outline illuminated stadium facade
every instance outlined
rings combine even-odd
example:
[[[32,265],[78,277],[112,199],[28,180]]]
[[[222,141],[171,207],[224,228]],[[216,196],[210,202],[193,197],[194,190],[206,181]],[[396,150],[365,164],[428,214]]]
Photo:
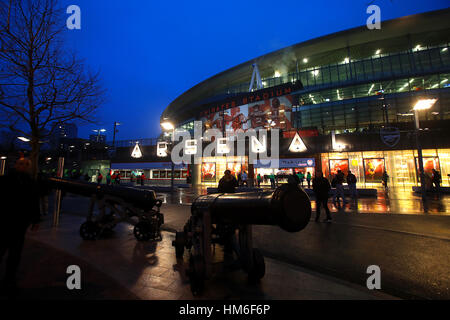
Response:
[[[420,111],[420,140],[423,150],[425,173],[430,174],[432,168],[441,170],[444,185],[448,185],[447,176],[450,172],[450,30],[450,9],[409,16],[383,22],[380,30],[370,30],[364,26],[310,40],[267,54],[224,71],[198,84],[175,99],[161,115],[161,122],[170,122],[176,128],[193,130],[195,121],[202,121],[204,129],[217,128],[225,134],[241,129],[280,129],[279,168],[271,168],[249,163],[247,156],[229,157],[220,156],[204,158],[201,164],[186,166],[186,173],[178,172],[179,179],[190,173],[194,184],[216,184],[226,168],[236,172],[243,169],[249,172],[249,176],[276,174],[282,175],[300,171],[316,172],[321,169],[327,177],[338,169],[355,173],[360,187],[379,186],[384,170],[389,174],[391,185],[407,187],[417,185],[417,157],[413,106],[420,99],[438,99],[431,109]],[[159,177],[162,173],[143,164],[163,160],[156,157],[156,147],[149,147],[140,161],[147,177]],[[297,152],[288,149],[297,133],[306,147]],[[262,80],[258,89],[250,83],[256,63]],[[126,169],[123,158],[117,168]]]

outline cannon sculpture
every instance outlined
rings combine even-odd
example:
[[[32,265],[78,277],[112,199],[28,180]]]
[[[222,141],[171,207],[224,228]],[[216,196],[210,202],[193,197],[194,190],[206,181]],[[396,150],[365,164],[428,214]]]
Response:
[[[152,190],[144,190],[126,187],[103,185],[88,182],[74,181],[58,178],[48,178],[49,188],[62,190],[64,192],[76,194],[91,198],[88,213],[87,220],[80,226],[80,234],[83,239],[88,240],[95,240],[101,235],[112,230],[118,222],[127,222],[134,225],[134,235],[138,241],[148,241],[146,240],[158,241],[162,240],[160,231],[160,227],[164,222],[164,217],[160,210],[162,202],[160,199],[156,199],[156,193]],[[98,206],[98,214],[94,216],[94,209],[96,202]]]
[[[298,232],[307,226],[311,216],[311,203],[306,193],[296,185],[285,184],[272,191],[204,195],[197,198],[191,206],[191,216],[181,232],[177,232],[172,244],[175,248],[177,263],[176,268],[189,278],[192,293],[196,295],[201,293],[204,288],[204,281],[213,275],[213,266],[218,265],[227,269],[234,270],[241,267],[248,275],[249,281],[255,282],[261,279],[265,273],[265,265],[264,258],[260,251],[252,246],[252,225],[276,225],[289,232]],[[222,264],[213,264],[216,244],[223,246],[224,259]],[[183,258],[185,249],[189,249],[189,260],[186,266]]]

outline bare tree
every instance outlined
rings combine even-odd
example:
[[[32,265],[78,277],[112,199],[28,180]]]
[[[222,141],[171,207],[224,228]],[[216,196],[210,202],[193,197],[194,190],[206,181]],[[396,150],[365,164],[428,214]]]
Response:
[[[92,118],[95,112],[103,102],[104,92],[99,83],[99,74],[88,71],[81,60],[64,47],[64,39],[65,21],[66,13],[58,7],[57,0],[0,0],[0,125],[30,139],[33,174],[36,178],[38,170],[38,162],[41,142],[49,136],[53,134],[54,130],[59,124],[71,121],[87,121],[94,122]]]

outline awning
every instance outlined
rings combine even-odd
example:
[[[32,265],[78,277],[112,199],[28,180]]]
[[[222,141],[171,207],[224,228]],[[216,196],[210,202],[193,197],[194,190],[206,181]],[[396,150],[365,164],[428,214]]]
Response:
[[[111,163],[111,169],[125,170],[127,169],[131,170],[142,169],[171,169],[171,162],[135,162],[133,163]],[[177,164],[179,165],[175,165],[175,169],[187,169],[187,165],[185,164]]]
[[[254,168],[298,168],[311,167],[315,167],[315,159],[313,158],[291,158],[289,159],[277,159],[277,161],[272,161],[271,160],[269,164],[269,159],[264,160],[260,160],[258,159],[254,165]]]

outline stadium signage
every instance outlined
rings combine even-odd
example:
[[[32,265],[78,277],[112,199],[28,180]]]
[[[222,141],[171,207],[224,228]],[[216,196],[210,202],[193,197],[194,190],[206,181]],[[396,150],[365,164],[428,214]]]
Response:
[[[201,117],[214,113],[236,107],[238,106],[265,100],[286,95],[291,94],[296,91],[303,89],[303,84],[299,81],[284,84],[277,86],[255,91],[251,92],[245,93],[210,104],[204,105],[204,110],[203,108],[199,115]]]

